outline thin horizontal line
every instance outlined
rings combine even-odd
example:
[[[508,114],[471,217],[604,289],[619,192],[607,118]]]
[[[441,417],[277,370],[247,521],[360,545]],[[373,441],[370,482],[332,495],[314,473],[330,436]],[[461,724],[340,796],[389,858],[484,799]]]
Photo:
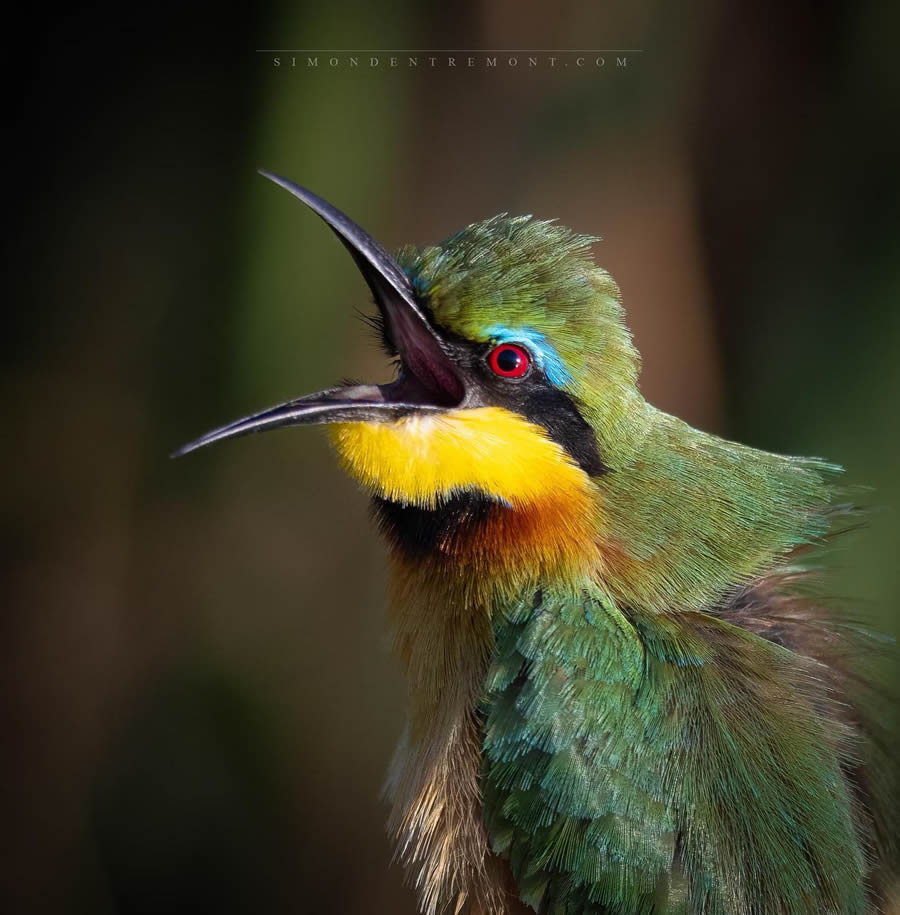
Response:
[[[488,49],[445,49],[441,50],[429,49],[407,50],[395,49],[257,49],[255,53],[290,53],[294,54],[307,53],[360,54],[498,54],[524,54],[528,53],[551,54],[603,53],[643,53],[643,49]]]

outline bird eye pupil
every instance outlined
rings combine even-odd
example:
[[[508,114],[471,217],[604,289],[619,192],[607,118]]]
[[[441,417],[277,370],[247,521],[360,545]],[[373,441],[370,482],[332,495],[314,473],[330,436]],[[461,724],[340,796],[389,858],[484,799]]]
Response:
[[[511,348],[508,347],[503,349],[498,353],[497,360],[498,365],[503,371],[512,372],[516,370],[521,362],[521,358],[520,354]]]
[[[531,360],[530,355],[523,347],[512,344],[501,344],[491,351],[488,361],[493,372],[501,377],[517,379],[522,377],[528,372]]]

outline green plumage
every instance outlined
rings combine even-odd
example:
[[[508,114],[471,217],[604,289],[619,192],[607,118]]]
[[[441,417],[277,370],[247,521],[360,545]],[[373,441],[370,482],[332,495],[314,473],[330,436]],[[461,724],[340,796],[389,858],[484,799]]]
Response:
[[[346,216],[298,184],[264,173],[314,209],[351,251],[375,298],[386,348],[399,357],[400,375],[392,385],[343,385],[280,405],[208,433],[178,453],[261,429],[308,423],[338,423],[333,440],[346,466],[373,494],[376,515],[392,547],[394,639],[409,682],[410,721],[390,778],[391,828],[427,915],[448,907],[485,915],[508,915],[516,899],[543,915],[862,915],[877,911],[898,880],[897,695],[880,672],[896,655],[859,620],[820,597],[811,561],[846,513],[834,503],[836,467],[820,460],[770,454],[697,431],[646,403],[638,389],[639,357],[626,327],[615,281],[592,261],[592,238],[528,217],[499,216],[468,227],[438,246],[402,251],[395,262]]]
[[[504,597],[493,610],[495,642],[480,709],[483,720],[484,817],[491,848],[508,861],[521,899],[539,912],[563,915],[700,915],[862,915],[896,874],[897,768],[892,756],[891,699],[872,685],[875,639],[801,591],[806,574],[793,554],[826,538],[834,516],[831,479],[840,469],[822,461],[773,455],[702,433],[646,404],[637,389],[639,359],[623,320],[617,287],[590,258],[591,239],[546,222],[498,217],[464,230],[437,247],[402,252],[399,259],[440,327],[471,340],[490,340],[497,324],[537,331],[569,373],[563,388],[592,426],[609,473],[596,480],[601,506],[596,537],[619,552],[623,561],[581,582],[525,584],[514,602]]]
[[[660,618],[620,613],[589,589],[568,593],[542,592],[500,620],[485,702],[484,761],[485,819],[494,850],[509,857],[522,898],[537,910],[552,913],[759,913],[864,912],[863,855],[851,815],[851,799],[839,766],[850,761],[850,748],[816,710],[817,702],[828,702],[810,668],[790,652],[723,621],[699,614]]]

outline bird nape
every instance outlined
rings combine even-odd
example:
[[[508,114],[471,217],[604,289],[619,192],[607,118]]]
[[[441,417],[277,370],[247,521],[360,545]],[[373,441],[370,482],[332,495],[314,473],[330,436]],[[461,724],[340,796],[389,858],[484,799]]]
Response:
[[[834,503],[836,467],[817,459],[779,456],[707,435],[648,405],[637,388],[639,358],[625,324],[616,284],[591,258],[592,239],[547,221],[502,215],[469,226],[435,247],[403,249],[395,259],[341,212],[304,188],[263,171],[317,213],[346,246],[374,296],[384,347],[400,364],[397,380],[385,385],[345,384],[285,403],[209,433],[176,453],[259,430],[326,422],[341,462],[372,496],[374,515],[391,548],[389,617],[397,655],[409,681],[409,719],[389,778],[390,827],[424,912],[713,915],[850,915],[878,910],[898,877],[898,788],[894,697],[880,667],[886,643],[817,593],[808,556],[844,525],[845,510]]]

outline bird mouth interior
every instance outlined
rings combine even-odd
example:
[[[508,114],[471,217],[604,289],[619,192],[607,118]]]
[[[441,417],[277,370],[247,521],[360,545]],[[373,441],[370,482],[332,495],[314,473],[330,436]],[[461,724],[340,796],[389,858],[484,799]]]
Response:
[[[386,402],[402,403],[418,406],[429,406],[447,408],[459,407],[463,398],[454,391],[432,384],[426,384],[404,366],[398,379],[390,384],[379,386]]]
[[[402,369],[398,379],[387,385],[379,386],[385,401],[443,408],[451,408],[460,406],[465,396],[465,387],[449,357],[444,352],[437,337],[419,316],[400,306],[386,309],[392,340],[400,355]]]

